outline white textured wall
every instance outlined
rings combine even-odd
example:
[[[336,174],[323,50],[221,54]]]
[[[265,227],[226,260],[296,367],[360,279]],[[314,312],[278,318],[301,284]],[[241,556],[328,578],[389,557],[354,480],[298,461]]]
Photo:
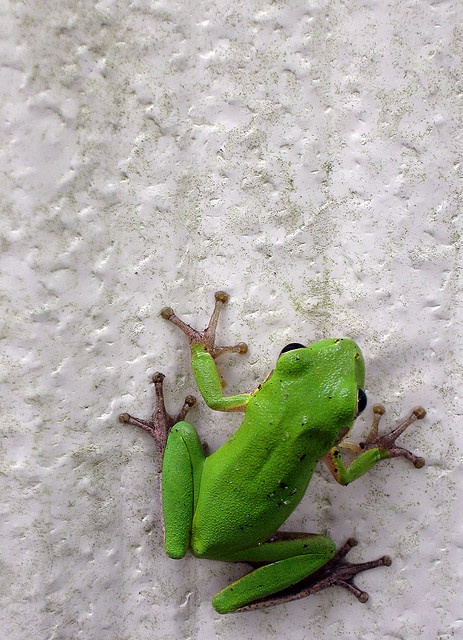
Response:
[[[462,4],[457,1],[296,0],[188,1],[18,2],[0,2],[1,166],[2,388],[2,634],[6,638],[129,640],[271,638],[449,639],[463,637],[461,611],[462,539],[462,295],[461,256]],[[150,437],[117,423],[119,411],[148,415],[153,397],[148,375],[159,369],[168,374],[168,402],[175,407],[187,392],[195,392],[185,339],[157,314],[168,303],[195,324],[204,325],[217,288],[228,290],[233,298],[219,329],[222,341],[244,339],[250,344],[250,355],[224,363],[230,390],[248,390],[264,378],[284,343],[341,335],[355,337],[366,355],[368,398],[387,404],[387,427],[416,404],[425,404],[429,416],[403,436],[402,442],[426,457],[427,467],[418,472],[401,460],[384,463],[347,488],[339,487],[322,467],[314,478],[308,495],[285,527],[330,533],[338,543],[355,534],[360,544],[349,556],[359,561],[390,553],[394,564],[356,578],[372,597],[365,606],[338,588],[286,606],[234,616],[218,616],[211,607],[210,597],[244,569],[197,559],[167,560],[163,554],[161,518]],[[189,416],[213,448],[232,434],[240,417],[213,413],[200,404]],[[359,438],[370,415],[355,427]]]

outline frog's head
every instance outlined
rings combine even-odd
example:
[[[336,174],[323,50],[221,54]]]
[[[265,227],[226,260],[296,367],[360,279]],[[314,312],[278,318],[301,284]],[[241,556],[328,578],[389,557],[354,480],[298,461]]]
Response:
[[[292,385],[293,394],[298,396],[301,403],[309,402],[312,410],[324,416],[327,421],[334,419],[334,422],[350,428],[354,419],[366,408],[367,398],[363,389],[365,375],[364,360],[360,349],[354,341],[345,338],[323,340],[307,346],[297,343],[288,344],[281,352],[276,364],[275,373]]]

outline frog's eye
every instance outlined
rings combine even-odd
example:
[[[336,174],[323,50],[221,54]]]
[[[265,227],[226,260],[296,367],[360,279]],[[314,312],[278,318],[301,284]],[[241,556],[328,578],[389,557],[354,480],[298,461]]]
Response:
[[[357,415],[358,415],[363,412],[367,405],[367,397],[365,391],[361,388],[359,386],[358,390],[357,407]]]
[[[283,354],[289,351],[302,348],[306,348],[304,347],[306,346],[299,343],[291,343],[287,345],[280,351],[279,357]]]

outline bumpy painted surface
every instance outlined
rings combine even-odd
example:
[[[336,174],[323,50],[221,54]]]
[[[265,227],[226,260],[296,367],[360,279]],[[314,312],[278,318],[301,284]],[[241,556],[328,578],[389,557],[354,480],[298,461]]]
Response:
[[[446,639],[461,635],[461,567],[462,418],[461,146],[462,4],[455,1],[322,1],[175,2],[21,3],[0,3],[1,166],[2,388],[2,630],[10,640],[26,637],[171,638],[345,638],[409,637]],[[204,310],[217,287],[237,296],[219,328],[224,340],[243,339],[251,345],[250,355],[224,371],[231,389],[245,392],[262,379],[285,343],[338,335],[355,337],[366,357],[368,398],[385,402],[391,421],[417,403],[426,406],[429,418],[405,438],[427,458],[427,468],[411,477],[404,463],[389,463],[343,490],[323,471],[313,477],[310,495],[292,515],[290,528],[328,532],[339,542],[353,534],[359,539],[356,558],[389,553],[394,565],[361,578],[373,598],[364,608],[335,591],[270,611],[217,620],[209,598],[241,570],[207,562],[165,560],[151,444],[117,423],[117,413],[132,406],[150,408],[147,375],[158,369],[167,373],[172,402],[194,389],[184,342],[156,314],[168,302],[180,313]],[[214,416],[201,405],[191,418],[213,448],[223,442],[237,426],[238,416]]]

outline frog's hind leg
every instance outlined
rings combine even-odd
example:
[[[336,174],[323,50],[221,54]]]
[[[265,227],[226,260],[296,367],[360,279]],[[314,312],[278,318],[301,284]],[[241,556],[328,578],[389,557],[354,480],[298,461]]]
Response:
[[[164,374],[158,372],[153,375],[152,380],[155,387],[155,406],[151,418],[147,420],[134,417],[127,413],[123,413],[118,416],[121,423],[137,426],[148,432],[154,439],[156,443],[156,450],[161,466],[169,432],[174,424],[184,420],[189,410],[196,402],[196,398],[188,394],[181,409],[177,415],[173,416],[168,413],[165,407],[163,392],[163,388]]]
[[[249,563],[254,569],[224,589],[214,597],[212,602],[215,609],[220,613],[227,613],[244,610],[248,608],[262,607],[277,603],[278,593],[298,583],[306,577],[312,575],[329,561],[336,553],[335,543],[329,538],[324,536],[304,533],[285,533],[277,532],[270,540],[254,547],[229,554],[221,559]]]
[[[193,518],[196,509],[205,457],[202,446],[196,431],[192,425],[185,421],[181,421],[174,425],[169,434],[165,451],[162,469],[162,498],[165,533],[165,547],[167,555],[172,558],[183,558],[189,548]]]
[[[351,592],[362,603],[366,603],[369,598],[368,593],[359,589],[352,580],[358,573],[382,566],[390,566],[392,562],[390,556],[383,556],[375,560],[355,564],[343,560],[351,548],[357,545],[357,541],[351,537],[337,552],[332,559],[322,566],[319,570],[292,586],[277,593],[273,597],[265,598],[251,603],[236,610],[238,612],[267,607],[303,598],[333,586],[340,586]]]
[[[350,591],[362,602],[368,601],[368,594],[360,590],[353,582],[354,576],[361,572],[381,566],[388,566],[392,563],[388,555],[366,563],[354,564],[344,560],[347,552],[358,543],[353,539],[349,539],[336,553],[334,542],[326,537],[297,533],[277,532],[271,540],[251,550],[241,552],[240,560],[251,563],[255,569],[221,591],[213,600],[213,605],[220,613],[239,612],[262,608],[302,598],[332,586],[340,586]]]
[[[123,423],[137,426],[145,430],[154,438],[160,463],[159,470],[162,466],[162,497],[165,532],[165,546],[167,555],[174,558],[184,557],[189,545],[192,520],[198,497],[202,471],[205,457],[199,438],[193,426],[184,420],[187,413],[197,400],[192,396],[187,396],[179,413],[175,416],[170,415],[165,408],[163,393],[163,381],[165,376],[157,372],[153,377],[156,397],[154,410],[151,419],[143,420],[124,413],[119,416],[119,420]]]

